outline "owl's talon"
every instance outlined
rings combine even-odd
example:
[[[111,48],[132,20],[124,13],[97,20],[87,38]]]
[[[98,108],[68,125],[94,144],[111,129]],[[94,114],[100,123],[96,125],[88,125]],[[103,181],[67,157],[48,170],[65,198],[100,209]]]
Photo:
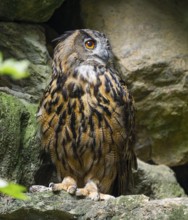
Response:
[[[75,184],[74,186],[72,186],[68,187],[67,191],[68,193],[73,195],[74,194],[75,194],[77,187]]]
[[[59,190],[57,185],[59,184],[56,184],[52,182],[52,183],[49,184],[49,188],[51,188],[53,192],[60,191],[60,188]]]
[[[50,184],[49,182],[49,187],[52,188],[53,188],[54,184],[52,181]]]

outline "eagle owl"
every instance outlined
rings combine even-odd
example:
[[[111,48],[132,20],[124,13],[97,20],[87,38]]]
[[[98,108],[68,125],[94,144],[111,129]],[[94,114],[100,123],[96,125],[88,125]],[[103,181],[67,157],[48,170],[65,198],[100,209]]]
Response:
[[[51,155],[51,160],[55,165],[60,183],[51,184],[52,190],[65,190],[70,193],[75,195],[88,197],[95,200],[112,198],[110,195],[120,195],[126,193],[132,179],[132,168],[136,168],[136,157],[133,149],[134,135],[134,112],[133,99],[126,87],[119,78],[116,70],[114,66],[114,58],[109,41],[104,34],[97,31],[86,29],[70,31],[58,38],[58,43],[54,52],[52,78],[42,98],[37,115],[40,126],[42,143],[43,149]]]

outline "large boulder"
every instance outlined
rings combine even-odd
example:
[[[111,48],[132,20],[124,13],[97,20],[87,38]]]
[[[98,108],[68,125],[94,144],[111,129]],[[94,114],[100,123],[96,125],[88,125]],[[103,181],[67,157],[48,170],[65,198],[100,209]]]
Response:
[[[19,80],[14,80],[10,78],[5,77],[1,77],[0,86],[0,91],[4,91],[8,93],[12,94],[18,97],[29,101],[30,102],[35,102],[39,100],[42,95],[42,93],[46,86],[48,81],[51,77],[51,68],[50,57],[47,50],[46,45],[45,31],[42,27],[38,25],[20,24],[14,23],[0,22],[0,50],[3,54],[4,58],[14,58],[18,60],[26,59],[30,61],[29,71],[30,73],[30,77],[25,79]]]
[[[107,219],[123,219],[128,220],[130,219],[135,220],[139,219],[166,220],[179,219],[184,220],[188,219],[188,198],[175,198],[156,200],[149,200],[149,198],[143,195],[121,196],[115,199],[112,199],[108,201],[97,201],[97,202],[86,199],[78,199],[63,192],[59,194],[52,194],[52,192],[45,192],[39,193],[37,192],[32,194],[28,194],[28,200],[24,201],[12,200],[8,199],[8,206],[7,203],[7,198],[2,198],[0,202],[0,219],[12,219],[16,220],[25,219],[55,220],[68,219],[81,219],[79,220],[98,219],[102,220]]]
[[[40,22],[46,22],[52,15],[56,8],[57,8],[62,4],[64,0],[40,0],[42,1],[34,0],[27,1],[23,0],[13,0],[15,1],[9,0],[1,0],[0,3],[0,20],[9,21],[19,21]]]
[[[187,10],[188,4],[186,0],[178,1],[167,1],[169,0],[152,1],[144,0],[140,1],[136,0],[131,1],[125,0],[113,1],[115,0],[93,0],[89,1],[81,0],[81,12],[83,23],[85,27],[105,32],[110,39],[114,53],[119,59],[123,73],[123,77],[133,94],[136,102],[137,114],[137,131],[138,135],[137,152],[140,158],[146,161],[152,161],[157,164],[165,164],[171,166],[176,166],[188,163],[188,137],[187,133],[188,127],[188,45],[187,41],[188,37],[187,20]]]

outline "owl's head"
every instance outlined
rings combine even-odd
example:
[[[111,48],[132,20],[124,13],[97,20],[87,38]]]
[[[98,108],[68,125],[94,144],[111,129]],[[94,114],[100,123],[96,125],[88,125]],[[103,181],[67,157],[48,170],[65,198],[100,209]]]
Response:
[[[103,33],[97,31],[86,29],[80,29],[82,30],[69,31],[64,34],[58,38],[57,37],[58,43],[55,49],[54,57],[58,57],[58,61],[74,62],[74,58],[76,62],[79,66],[82,62],[87,63],[95,65],[102,65],[107,66],[111,61],[113,56],[111,48],[109,41]]]

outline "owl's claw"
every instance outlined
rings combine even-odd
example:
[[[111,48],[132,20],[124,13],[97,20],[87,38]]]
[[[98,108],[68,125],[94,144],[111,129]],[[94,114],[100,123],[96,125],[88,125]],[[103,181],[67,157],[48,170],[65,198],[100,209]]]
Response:
[[[52,188],[54,184],[52,181],[49,185],[49,188]]]
[[[67,190],[68,193],[72,195],[74,195],[76,191],[77,187],[76,185],[72,185],[74,186],[69,186]]]

